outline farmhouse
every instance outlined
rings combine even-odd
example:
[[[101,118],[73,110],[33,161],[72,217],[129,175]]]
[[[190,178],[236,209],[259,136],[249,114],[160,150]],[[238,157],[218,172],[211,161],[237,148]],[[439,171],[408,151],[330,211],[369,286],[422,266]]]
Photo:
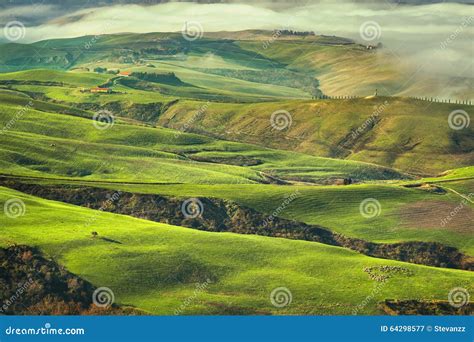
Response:
[[[113,91],[110,88],[96,87],[90,90],[91,93],[110,93]]]
[[[121,73],[120,71],[118,75],[124,77],[129,77],[131,74],[131,72],[122,71]]]

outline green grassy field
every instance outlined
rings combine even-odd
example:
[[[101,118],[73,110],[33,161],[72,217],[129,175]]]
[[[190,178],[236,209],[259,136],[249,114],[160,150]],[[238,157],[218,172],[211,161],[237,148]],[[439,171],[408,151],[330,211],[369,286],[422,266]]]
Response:
[[[455,110],[471,111],[472,106],[416,100],[399,96],[383,96],[342,99],[312,99],[317,94],[365,95],[377,86],[397,95],[428,86],[424,78],[400,88],[404,73],[389,60],[381,58],[382,51],[372,51],[339,37],[289,35],[262,48],[273,37],[266,31],[208,33],[197,42],[188,42],[178,33],[122,34],[54,40],[27,45],[7,44],[0,46],[0,175],[37,185],[80,185],[141,194],[155,194],[185,200],[190,198],[223,199],[268,215],[322,227],[345,236],[380,243],[433,242],[456,248],[472,259],[474,251],[472,224],[474,183],[474,146],[472,125],[458,131],[450,128],[447,116]],[[27,212],[18,218],[3,217],[0,245],[29,244],[97,287],[106,286],[113,290],[118,304],[133,306],[150,314],[228,314],[353,314],[379,314],[378,304],[386,299],[447,300],[449,291],[456,286],[472,290],[473,272],[431,267],[365,256],[349,249],[311,242],[261,236],[209,232],[158,223],[57,202],[0,187],[0,205],[4,207],[9,199],[22,199]],[[413,274],[393,274],[385,284],[371,280],[363,268],[382,265],[401,266]],[[279,286],[291,290],[293,302],[282,309],[271,304],[270,293]],[[118,78],[115,74],[94,72],[96,68],[153,74]],[[111,94],[90,93],[93,87],[109,85]],[[374,215],[364,215],[366,201],[376,205]],[[95,119],[104,110],[112,116],[103,124]],[[369,296],[374,296],[367,305],[358,306]],[[39,58],[31,58],[32,51],[38,50]]]
[[[468,98],[470,93],[469,78],[448,76],[440,80],[425,72],[417,71],[402,63],[387,49],[368,50],[365,45],[356,44],[352,40],[333,36],[304,36],[284,35],[275,40],[273,32],[267,31],[250,30],[239,32],[207,32],[203,39],[191,42],[186,41],[179,33],[118,34],[61,39],[54,39],[35,43],[30,45],[14,44],[4,44],[0,53],[0,72],[6,72],[45,67],[49,69],[66,70],[77,68],[113,65],[123,68],[145,67],[156,62],[158,67],[179,72],[184,77],[205,87],[209,86],[218,93],[231,88],[235,97],[241,91],[251,98],[255,98],[249,90],[261,94],[267,87],[261,83],[258,87],[242,80],[217,77],[211,74],[207,75],[191,70],[198,68],[214,68],[236,70],[257,70],[282,69],[295,71],[304,76],[310,75],[320,80],[322,91],[332,96],[341,95],[357,95],[366,96],[374,93],[376,87],[383,95],[426,96],[435,96],[442,92],[447,83],[461,85],[454,90],[455,95],[461,98]],[[290,87],[269,87],[266,96],[295,97],[309,97]],[[409,77],[416,71],[418,75],[414,78]],[[273,90],[281,93],[271,95]]]
[[[405,185],[419,180],[410,181],[408,175],[384,167],[354,161],[315,157],[306,154],[267,149],[254,145],[220,140],[206,136],[167,129],[127,124],[119,117],[110,129],[98,130],[93,126],[92,112],[82,111],[73,116],[61,114],[65,107],[34,100],[32,108],[8,130],[0,136],[3,172],[15,175],[82,180],[171,184],[163,186],[112,184],[130,192],[162,194],[183,197],[198,196],[228,199],[269,214],[279,207],[286,198],[297,190],[302,194],[279,213],[283,217],[311,224],[318,224],[345,235],[376,242],[435,241],[456,247],[469,254],[473,254],[473,245],[468,238],[470,231],[464,216],[447,227],[441,227],[441,220],[450,213],[462,198],[451,192],[441,195],[420,189],[403,188],[393,180],[406,178]],[[281,104],[249,105],[211,104],[204,111],[205,118],[198,124],[207,127],[220,127],[227,123],[230,127],[236,121],[217,108],[224,108],[229,112],[239,113],[239,108],[245,108],[246,113],[260,114],[259,106],[273,111]],[[199,110],[199,103],[185,102],[173,107],[159,119],[163,121],[170,117],[187,129],[187,122],[196,123],[192,116]],[[31,99],[9,93],[1,95],[2,119],[5,124]],[[354,116],[349,113],[342,118],[336,111],[337,105],[329,100],[322,103],[306,103],[298,106],[331,106],[324,115],[329,122],[319,118],[320,132],[324,132],[338,122]],[[381,213],[373,219],[366,219],[359,212],[359,204],[366,198],[374,198],[380,202]],[[471,167],[455,170],[439,178],[427,178],[422,181],[431,181],[473,177]],[[306,185],[350,177],[359,182],[370,183],[339,187]],[[284,186],[256,184],[268,182],[267,175],[293,184]],[[362,100],[352,101],[351,111],[363,112],[366,105]],[[402,107],[398,111],[410,109],[410,102],[395,100],[391,107]],[[463,193],[470,180],[466,179],[452,186]],[[335,134],[326,133],[321,141],[340,140]],[[240,127],[250,127],[253,131],[261,128],[257,125],[239,121]],[[259,137],[259,141],[278,141],[278,132],[272,132],[273,140]],[[190,113],[181,118],[180,113]],[[472,209],[466,208],[468,216]],[[382,180],[386,185],[377,185]],[[172,185],[179,183],[190,185]]]
[[[222,134],[229,138],[277,148],[297,151],[315,155],[363,161],[391,167],[416,174],[436,174],[451,168],[471,165],[473,160],[472,127],[454,132],[448,125],[448,116],[452,111],[462,108],[468,112],[470,107],[456,104],[437,104],[403,98],[376,97],[367,99],[300,101],[292,101],[252,104],[250,105],[212,103],[198,119],[193,121],[192,127],[195,131]],[[160,124],[176,128],[189,120],[191,110],[200,104],[183,101],[174,106],[159,119]],[[271,114],[283,109],[291,124],[283,130],[271,129]]]
[[[434,268],[371,258],[340,248],[307,242],[223,233],[208,233],[111,214],[40,199],[0,187],[0,204],[11,198],[18,198],[25,202],[26,212],[22,217],[6,220],[0,239],[1,245],[18,242],[36,246],[66,266],[70,271],[83,277],[97,286],[107,286],[115,293],[117,303],[132,306],[154,314],[174,314],[178,308],[180,314],[220,314],[225,313],[258,314],[350,314],[378,286],[363,270],[365,266],[397,265],[413,271],[413,276],[395,275],[386,282],[367,305],[358,310],[358,314],[378,314],[377,303],[387,297],[404,299],[415,298],[445,300],[451,288],[462,285],[468,287],[474,280],[471,272]],[[279,310],[270,303],[270,292],[277,287],[289,288],[293,299],[290,305]],[[102,236],[115,241],[114,243],[91,238],[90,231],[96,231]],[[197,284],[206,284],[197,296],[193,295]],[[182,306],[190,296],[192,304]]]
[[[402,178],[406,176],[392,170],[374,165],[355,162],[321,158],[262,148],[252,145],[225,141],[195,134],[180,132],[165,128],[155,128],[126,124],[118,120],[110,129],[101,130],[95,128],[91,119],[93,113],[85,111],[78,113],[87,117],[82,117],[59,114],[55,110],[62,111],[62,107],[32,100],[32,106],[7,130],[0,137],[2,144],[2,166],[3,172],[26,175],[31,174],[70,177],[83,177],[87,179],[134,180],[175,183],[254,183],[264,180],[261,172],[273,173],[280,178],[299,178],[303,175],[306,180],[315,181],[330,177],[335,178],[353,177],[359,179],[379,179]],[[1,108],[0,117],[4,125],[8,124],[31,99],[0,94]],[[232,159],[238,156],[244,156],[243,165],[247,159],[250,166],[232,165]],[[212,162],[216,157],[220,163]],[[109,155],[115,155],[112,161]]]
[[[33,180],[42,184],[74,184],[145,194],[155,194],[185,199],[193,197],[216,198],[234,201],[242,205],[270,215],[277,210],[280,217],[310,224],[321,225],[331,230],[347,236],[380,243],[394,243],[412,241],[439,242],[456,248],[469,255],[474,255],[474,245],[469,218],[473,213],[473,204],[466,203],[454,219],[447,224],[443,224],[443,220],[463,202],[464,198],[449,191],[442,195],[422,189],[402,187],[398,185],[356,185],[339,187],[335,186],[287,186],[252,184],[230,184],[225,186],[208,184],[196,185],[197,184],[167,185],[93,182],[58,180]],[[380,207],[375,217],[363,217],[360,207],[365,199],[375,199]],[[466,181],[442,186],[457,188],[466,196]],[[289,204],[283,204],[291,195],[295,197]]]
[[[181,130],[185,130],[268,147],[296,151],[318,156],[349,159],[382,165],[414,174],[433,176],[448,169],[471,165],[473,158],[472,127],[457,131],[450,129],[448,122],[449,113],[459,109],[470,111],[467,105],[433,103],[403,98],[376,97],[372,99],[283,101],[246,104],[180,100],[157,118],[156,124]],[[18,90],[44,93],[47,97],[73,107],[76,103],[105,105],[117,102],[123,105],[134,103],[158,103],[163,106],[185,94],[178,92],[174,95],[130,88],[120,85],[115,88],[120,94],[101,95],[81,92],[82,88],[87,88],[97,81],[96,85],[107,80],[108,76],[91,73],[70,73],[40,70],[36,76],[38,81],[51,81],[62,82],[71,86],[53,86],[22,84],[10,86]],[[282,110],[289,112],[289,127],[280,130],[272,127],[271,114]],[[0,74],[0,80],[32,80],[35,70],[15,73]],[[302,168],[300,178],[308,175]],[[212,88],[205,89],[212,93]]]

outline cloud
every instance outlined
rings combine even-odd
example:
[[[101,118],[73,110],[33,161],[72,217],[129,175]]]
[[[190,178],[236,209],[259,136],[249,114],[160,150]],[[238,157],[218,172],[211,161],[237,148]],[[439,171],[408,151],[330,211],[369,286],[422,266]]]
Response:
[[[0,26],[5,26],[9,22],[15,20],[22,21],[26,25],[39,25],[43,23],[50,18],[60,16],[64,14],[63,10],[54,5],[46,5],[40,4],[42,5],[18,6],[3,8],[0,7]]]

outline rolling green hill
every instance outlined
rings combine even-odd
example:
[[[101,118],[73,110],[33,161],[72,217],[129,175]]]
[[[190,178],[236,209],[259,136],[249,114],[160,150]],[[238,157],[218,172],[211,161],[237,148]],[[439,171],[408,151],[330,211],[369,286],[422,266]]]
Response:
[[[105,82],[112,76],[93,73],[34,70],[23,72],[0,74],[0,82],[16,81],[21,83],[8,85],[10,89],[44,94],[47,101],[55,101],[74,108],[78,102],[81,108],[100,109],[99,105],[108,105],[107,110],[119,111],[118,116],[147,121],[168,127],[262,146],[301,152],[312,155],[373,163],[420,175],[434,175],[451,168],[471,165],[473,160],[472,126],[458,131],[450,128],[448,118],[451,112],[462,109],[469,113],[470,106],[444,103],[434,103],[412,99],[383,97],[350,99],[277,101],[250,104],[203,101],[176,100],[191,93],[205,97],[213,92],[211,88],[180,86],[148,82],[159,86],[163,93],[137,87],[131,88],[118,83],[113,88],[118,93],[103,95],[81,91]],[[271,115],[282,110],[287,112],[289,126],[281,130],[272,128]],[[158,109],[132,109],[137,104],[158,104]],[[53,85],[31,84],[35,82],[58,82]],[[306,171],[302,169],[298,178],[305,179]],[[221,96],[234,96],[230,94]]]
[[[2,95],[2,120],[5,126],[25,104],[32,100],[31,109],[0,137],[3,172],[16,175],[80,180],[109,181],[125,190],[183,197],[213,197],[232,200],[269,215],[297,190],[301,194],[278,214],[283,217],[310,224],[318,224],[345,235],[375,242],[433,241],[456,247],[469,254],[474,254],[471,244],[466,241],[468,230],[461,216],[446,229],[440,225],[442,217],[447,215],[461,198],[451,193],[441,195],[420,189],[408,189],[397,185],[358,185],[338,187],[304,185],[312,183],[334,183],[337,179],[350,178],[357,182],[408,178],[396,171],[371,164],[316,157],[298,153],[267,149],[253,145],[224,141],[209,137],[162,128],[155,128],[126,124],[119,119],[110,129],[99,130],[94,127],[91,112],[83,111],[84,117],[61,114],[62,106],[10,95]],[[368,220],[359,214],[359,205],[365,198],[376,198],[383,207],[379,216]],[[181,183],[190,185],[144,186],[123,185],[115,182],[162,183]],[[438,219],[427,219],[420,228],[420,221],[428,211]],[[469,171],[456,171],[452,177],[472,176]],[[286,182],[294,185],[256,185],[256,183]],[[422,205],[421,218],[416,208]],[[234,184],[249,184],[242,187]],[[195,184],[209,184],[200,187]]]
[[[377,88],[379,94],[389,96],[439,96],[446,93],[447,85],[457,84],[448,92],[460,99],[470,99],[472,95],[471,89],[473,84],[472,78],[443,75],[434,75],[422,68],[415,70],[407,63],[402,60],[389,48],[369,49],[365,46],[348,42],[334,37],[325,37],[325,40],[289,39],[285,36],[271,42],[265,50],[261,41],[239,40],[238,44],[243,49],[256,52],[279,63],[285,64],[287,69],[308,73],[320,81],[322,91],[332,96],[351,95],[365,96],[373,94]]]
[[[215,198],[232,201],[270,216],[276,213],[279,217],[309,224],[318,225],[346,236],[376,243],[396,243],[413,241],[436,242],[457,248],[468,255],[474,255],[474,244],[471,235],[470,217],[474,214],[472,204],[465,200],[467,184],[472,181],[452,181],[448,183],[438,183],[431,187],[406,188],[399,184],[385,185],[319,186],[298,185],[288,186],[253,184],[230,184],[225,186],[210,184],[152,184],[109,182],[102,181],[90,182],[84,180],[22,179],[23,182],[47,185],[81,185],[129,192],[139,194],[152,194],[182,198]],[[368,199],[373,205],[373,216],[363,216],[364,204]],[[460,190],[456,194],[448,189]],[[446,221],[449,216],[454,217]]]
[[[107,286],[114,292],[117,303],[135,307],[154,314],[354,314],[376,314],[378,303],[387,297],[401,299],[446,300],[449,290],[457,286],[469,287],[474,280],[471,272],[435,268],[367,257],[341,248],[307,242],[223,233],[208,233],[111,214],[40,199],[0,187],[0,204],[11,198],[22,199],[26,207],[25,215],[15,219],[7,219],[0,235],[0,245],[5,246],[14,242],[36,246],[68,268],[72,272],[86,279],[96,286]],[[370,279],[364,267],[397,266],[407,270],[408,274],[388,273],[389,278],[384,284]],[[273,307],[270,300],[271,291],[279,287],[286,287],[292,294],[292,303],[284,308]],[[190,303],[186,301],[198,287],[198,294]],[[100,238],[91,238],[91,231],[97,231]],[[365,306],[363,302],[372,292],[373,297]]]
[[[369,162],[395,168],[416,174],[429,174],[433,175],[451,168],[472,165],[474,158],[473,132],[472,127],[457,131],[450,128],[448,121],[449,114],[454,110],[463,109],[468,112],[471,107],[465,105],[432,103],[412,99],[400,98],[377,97],[360,99],[293,101],[252,104],[248,105],[211,103],[203,114],[191,124],[188,130],[206,134],[222,135],[229,139],[316,155]],[[174,128],[178,128],[191,118],[193,108],[199,107],[199,103],[181,101],[159,118],[159,124]],[[279,111],[284,111],[285,126],[281,131],[272,127],[271,114]]]
[[[120,34],[49,40],[28,45],[10,44],[0,45],[0,204],[3,208],[0,248],[17,244],[32,246],[96,287],[110,286],[120,304],[151,314],[379,314],[381,302],[388,299],[446,302],[449,291],[457,286],[471,291],[474,278],[471,270],[474,247],[472,226],[474,182],[474,145],[472,125],[455,131],[448,122],[450,113],[461,110],[470,116],[471,106],[423,101],[401,96],[425,89],[428,93],[437,87],[425,74],[405,83],[408,71],[397,66],[381,48],[370,49],[343,38],[285,32],[276,40],[269,31],[207,32],[202,39],[190,42],[179,33]],[[199,198],[207,217],[180,219],[184,201]],[[273,289],[284,287],[292,293],[292,303],[280,309],[269,301]],[[324,95],[369,95],[376,88],[393,96],[320,98]],[[12,219],[7,209],[12,199],[21,205],[24,214]],[[109,199],[123,195],[111,208],[104,206],[98,193]],[[280,220],[281,225],[261,227],[270,218]]]
[[[333,149],[330,144],[338,147],[351,130],[369,117],[368,109],[376,110],[382,105],[386,110],[380,112],[382,128],[367,132],[350,144],[354,151],[360,146],[366,149],[346,157],[353,158],[365,154],[378,156],[372,149],[386,144],[409,161],[416,160],[416,171],[423,170],[430,158],[416,159],[432,150],[433,157],[439,156],[442,140],[429,138],[436,132],[423,130],[424,126],[408,131],[399,127],[391,129],[403,135],[384,135],[389,123],[406,120],[423,108],[420,101],[386,98],[250,104],[229,104],[207,103],[202,111],[203,102],[180,101],[160,116],[158,122],[180,130],[131,124],[118,115],[111,129],[96,130],[92,118],[94,112],[31,99],[21,93],[0,93],[2,123],[5,127],[13,119],[13,125],[0,136],[3,172],[14,175],[97,181],[110,181],[128,191],[177,196],[213,197],[232,200],[269,215],[297,190],[302,194],[279,213],[283,217],[310,224],[317,224],[349,236],[375,242],[433,241],[456,247],[472,255],[472,245],[465,239],[469,232],[464,214],[451,223],[447,231],[440,221],[451,212],[461,198],[452,192],[442,195],[420,189],[403,188],[399,184],[314,187],[308,184],[331,184],[349,178],[354,182],[409,180],[410,176],[385,167],[355,161],[315,157],[306,154],[265,148],[255,145],[227,141],[193,133],[181,132],[188,130],[270,146],[320,154],[344,152],[349,149]],[[281,131],[271,129],[269,114],[280,108],[286,108],[294,118],[290,127]],[[366,198],[375,198],[381,203],[382,211],[376,218],[368,220],[359,213],[359,204]],[[423,119],[437,126],[439,135],[446,134],[446,144],[451,144],[452,135],[445,129],[442,106],[437,104],[437,113]],[[59,74],[57,79],[78,85],[90,76],[75,73]],[[413,142],[415,138],[423,141],[412,150],[399,152],[397,141]],[[447,179],[471,177],[470,167],[446,174]],[[115,182],[158,183],[164,186],[123,185]],[[15,121],[16,114],[31,100],[31,108]],[[19,73],[21,79],[34,79],[34,71]],[[469,179],[453,187],[464,193]],[[449,162],[438,158],[438,164],[428,167],[440,169]],[[42,79],[51,72],[40,71],[37,78]],[[258,183],[286,183],[290,185],[258,185]],[[461,154],[463,162],[468,163],[469,154]],[[470,139],[454,138],[459,144]],[[381,150],[380,155],[390,155],[390,151]],[[437,219],[424,219],[428,213]],[[164,185],[170,183],[190,184],[186,185]],[[313,108],[314,114],[304,108]]]
[[[275,32],[251,30],[239,32],[224,32],[206,33],[202,39],[190,42],[183,38],[180,33],[116,34],[41,41],[29,45],[13,44],[3,44],[0,54],[0,71],[5,72],[41,68],[68,70],[74,68],[117,67],[123,69],[143,69],[149,66],[177,73],[198,85],[212,88],[216,94],[226,88],[238,95],[238,89],[243,90],[241,100],[246,99],[244,95],[251,97],[252,91],[245,93],[250,88],[259,95],[267,88],[269,97],[306,98],[320,93],[319,89],[312,91],[298,81],[308,77],[318,81],[321,91],[331,96],[350,95],[366,96],[374,93],[377,88],[382,95],[425,96],[437,96],[443,93],[447,84],[456,86],[451,93],[458,99],[469,99],[472,80],[466,77],[436,76],[417,70],[402,62],[387,49],[382,48],[372,49],[341,37],[304,35],[281,33],[275,37]],[[267,74],[274,70],[294,74],[279,79],[281,85],[292,83],[297,87],[279,86],[275,80],[270,87]],[[236,76],[239,70],[260,72],[259,87],[252,87],[253,79],[243,74]],[[200,68],[216,69],[215,73],[199,74]],[[217,74],[228,73],[234,70],[234,77],[220,78]],[[234,88],[229,88],[233,82]]]
[[[94,113],[85,111],[79,112],[74,116],[63,114],[64,107],[9,94],[0,94],[1,107],[0,118],[4,127],[12,126],[0,135],[2,159],[1,163],[3,172],[25,175],[31,174],[67,177],[82,177],[86,179],[135,180],[164,183],[206,183],[215,184],[268,182],[265,174],[272,174],[283,179],[319,182],[326,180],[352,177],[356,180],[406,178],[404,175],[389,169],[369,164],[316,157],[262,148],[253,145],[230,142],[164,128],[155,128],[132,125],[121,122],[119,116],[110,129],[101,130],[96,128],[92,119]],[[31,104],[25,112],[21,111],[31,100]],[[241,160],[235,161],[236,156]]]

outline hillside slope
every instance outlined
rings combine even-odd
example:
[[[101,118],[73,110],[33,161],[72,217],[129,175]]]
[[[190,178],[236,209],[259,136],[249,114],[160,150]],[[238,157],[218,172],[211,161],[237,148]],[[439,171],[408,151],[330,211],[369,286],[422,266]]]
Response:
[[[275,92],[279,91],[282,98],[306,98],[323,93],[331,96],[352,95],[368,96],[378,89],[379,93],[388,96],[430,96],[463,99],[470,99],[472,95],[473,78],[460,76],[434,75],[403,62],[387,48],[370,49],[349,39],[331,36],[299,34],[254,30],[237,32],[207,32],[203,38],[189,42],[179,33],[118,34],[49,40],[27,45],[13,43],[3,44],[0,53],[0,72],[5,72],[41,68],[68,70],[75,68],[88,68],[103,67],[141,69],[148,67],[182,73],[183,78],[192,73],[188,78],[200,86],[211,86],[216,93],[225,88],[224,78],[229,84],[234,83],[232,91],[236,92],[240,89],[252,88],[252,79],[269,90],[269,97],[277,96]],[[234,70],[234,77],[221,78],[212,73],[198,74],[201,68],[214,69],[218,75]],[[236,76],[235,71],[250,70],[259,73],[259,78],[250,78],[242,73]],[[316,87],[303,86],[300,81],[306,78],[316,80]],[[278,75],[269,79],[268,74],[276,70]],[[254,92],[260,93],[259,88],[253,88]],[[285,86],[293,82],[296,86]],[[250,92],[244,95],[252,97]]]
[[[112,290],[117,304],[131,305],[154,314],[355,314],[378,314],[377,303],[389,297],[398,299],[445,300],[452,287],[472,285],[473,277],[471,272],[433,268],[367,257],[341,248],[322,245],[317,243],[223,233],[209,233],[131,218],[41,199],[0,187],[0,205],[12,198],[20,199],[25,203],[26,212],[23,216],[7,220],[0,236],[0,245],[5,246],[12,243],[20,243],[37,247],[66,266],[69,271],[87,280],[97,287],[106,286]],[[273,306],[270,298],[272,291],[279,287],[285,287],[292,298],[291,303],[283,307]],[[371,278],[366,269],[370,267],[387,276],[388,280],[382,284]],[[360,304],[375,287],[379,289],[366,305]],[[190,303],[185,301],[199,288],[198,294]],[[391,266],[397,267],[404,272],[390,271]],[[91,231],[97,231],[97,237],[92,237]]]
[[[379,94],[387,96],[403,96],[418,97],[431,96],[445,98],[471,99],[474,85],[474,78],[467,76],[452,76],[441,74],[434,75],[421,64],[417,68],[404,61],[394,52],[389,47],[385,48],[369,49],[363,45],[339,41],[334,37],[331,45],[331,37],[327,37],[327,42],[302,40],[288,40],[288,37],[281,37],[275,41],[271,40],[268,48],[264,49],[261,42],[257,41],[242,40],[238,43],[241,48],[261,54],[265,57],[286,65],[288,69],[307,72],[319,80],[323,93],[333,96],[350,95],[367,96],[373,94],[377,88]]]
[[[474,160],[472,134],[472,125],[456,131],[450,127],[449,117],[451,112],[464,111],[468,116],[471,106],[449,103],[437,103],[398,97],[380,97],[348,99],[279,101],[255,103],[225,103],[206,101],[190,101],[183,98],[192,87],[170,86],[157,83],[159,87],[169,87],[165,94],[149,89],[135,89],[119,83],[113,87],[115,93],[100,96],[83,90],[107,81],[112,76],[88,72],[65,72],[45,70],[30,70],[22,72],[0,74],[0,83],[12,90],[19,90],[18,97],[31,94],[49,103],[54,102],[56,106],[38,103],[39,108],[84,116],[89,116],[83,110],[96,112],[104,109],[124,118],[217,137],[274,148],[296,151],[321,157],[328,157],[373,163],[419,175],[434,175],[449,169],[471,165]],[[1,99],[6,103],[14,104],[14,96],[11,100],[8,92]],[[306,170],[301,169],[300,175],[294,175],[300,179],[306,179]],[[58,109],[57,104],[72,108]],[[199,96],[204,96],[203,87],[200,91]],[[226,77],[219,76],[225,84]],[[211,88],[204,91],[213,93]]]
[[[357,162],[315,157],[259,147],[254,145],[230,142],[209,137],[160,127],[156,128],[125,123],[120,116],[108,118],[110,127],[101,128],[93,119],[94,113],[35,100],[11,93],[0,93],[0,123],[4,128],[0,135],[0,150],[2,171],[10,174],[62,177],[167,183],[235,184],[240,183],[273,182],[272,177],[279,177],[290,181],[331,182],[337,179],[352,178],[356,181],[379,179],[407,178],[397,171],[375,165]]]
[[[367,99],[292,101],[241,105],[211,103],[203,114],[188,124],[189,131],[225,137],[229,139],[300,152],[314,155],[363,161],[391,167],[415,174],[435,174],[451,168],[473,165],[474,159],[473,126],[454,131],[449,125],[448,118],[450,113],[456,110],[470,111],[471,107],[457,104],[437,103],[401,98],[376,97]],[[159,118],[159,124],[173,128],[179,128],[189,121],[192,113],[201,105],[197,102],[181,101]],[[277,113],[282,122],[272,121],[272,113]]]

